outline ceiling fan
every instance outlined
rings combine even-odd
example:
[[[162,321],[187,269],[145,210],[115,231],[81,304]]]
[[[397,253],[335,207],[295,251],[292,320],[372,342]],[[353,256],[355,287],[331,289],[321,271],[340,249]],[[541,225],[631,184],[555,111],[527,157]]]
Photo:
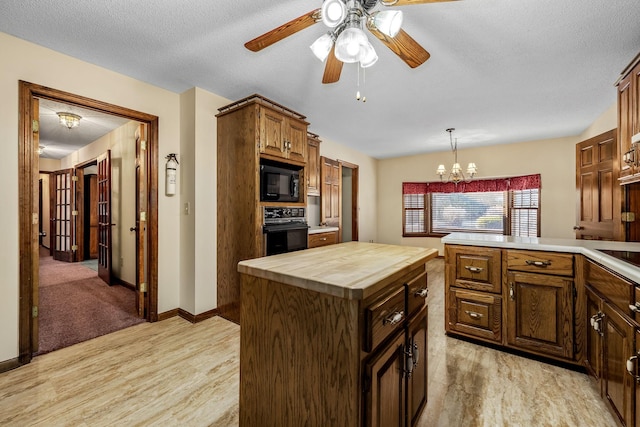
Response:
[[[257,52],[293,34],[321,21],[329,28],[328,32],[320,37],[311,45],[311,49],[318,59],[326,62],[322,83],[334,83],[339,80],[343,64],[359,62],[361,67],[365,68],[374,64],[378,58],[373,47],[369,42],[362,28],[366,28],[410,67],[415,69],[429,59],[430,55],[426,50],[402,29],[402,12],[395,10],[384,10],[386,7],[449,1],[453,0],[325,0],[321,7],[288,22],[246,43],[245,48]]]

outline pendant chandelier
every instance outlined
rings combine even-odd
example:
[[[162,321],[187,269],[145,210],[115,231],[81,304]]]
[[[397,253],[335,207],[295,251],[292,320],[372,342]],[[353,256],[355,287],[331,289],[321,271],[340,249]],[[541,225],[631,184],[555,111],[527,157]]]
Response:
[[[439,175],[442,182],[452,182],[457,185],[460,182],[468,182],[472,180],[477,171],[476,165],[472,162],[468,164],[466,173],[467,175],[464,174],[458,162],[457,153],[457,138],[453,140],[452,133],[456,128],[449,128],[445,130],[449,133],[451,149],[454,155],[454,162],[450,173],[445,181],[444,176],[448,174],[444,164],[439,165],[436,172]]]
[[[80,121],[82,117],[78,115],[72,113],[66,112],[58,112],[57,115],[58,115],[60,124],[65,126],[69,129],[71,129],[79,126]]]

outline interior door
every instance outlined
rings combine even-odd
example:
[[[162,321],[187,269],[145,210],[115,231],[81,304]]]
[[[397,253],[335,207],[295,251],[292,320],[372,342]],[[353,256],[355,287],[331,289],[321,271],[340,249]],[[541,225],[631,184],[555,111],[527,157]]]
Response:
[[[50,177],[50,183],[51,211],[50,220],[51,224],[50,231],[52,239],[50,243],[52,246],[54,259],[62,261],[71,262],[75,261],[74,253],[75,223],[75,213],[74,209],[75,203],[75,170],[72,168],[53,172]]]
[[[616,179],[619,173],[619,163],[618,148],[615,129],[607,132],[577,144],[576,149],[576,187],[578,196],[576,212],[577,216],[577,223],[574,228],[577,239],[610,240],[624,240],[623,230],[620,213],[622,190]]]
[[[341,165],[338,161],[330,159],[325,157],[321,157],[321,223],[326,225],[340,228],[338,241],[342,242],[341,229],[341,198],[342,194],[341,189],[342,176]]]
[[[146,147],[146,125],[141,124],[136,133],[136,219],[135,229],[136,235],[136,256],[137,260],[136,275],[136,302],[137,312],[139,317],[146,317],[146,312],[148,305],[148,301],[145,282],[146,280],[146,248],[145,243],[146,227],[147,195],[146,174],[148,159]]]
[[[111,215],[111,161],[110,150],[108,150],[97,158],[97,167],[98,171],[97,175],[98,185],[98,274],[101,279],[110,285],[112,280],[112,273],[111,269],[112,263],[112,230]]]

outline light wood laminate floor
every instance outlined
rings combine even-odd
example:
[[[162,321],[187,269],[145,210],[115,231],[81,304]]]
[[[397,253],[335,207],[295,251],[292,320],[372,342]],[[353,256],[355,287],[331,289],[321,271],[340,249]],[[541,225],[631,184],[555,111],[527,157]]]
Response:
[[[218,317],[194,325],[177,317],[162,322],[142,324],[38,357],[30,364],[0,375],[0,426],[238,426],[239,360],[239,326]],[[592,380],[584,374],[444,336],[443,293],[443,259],[429,262],[429,401],[418,426],[616,426],[615,422],[600,397]]]

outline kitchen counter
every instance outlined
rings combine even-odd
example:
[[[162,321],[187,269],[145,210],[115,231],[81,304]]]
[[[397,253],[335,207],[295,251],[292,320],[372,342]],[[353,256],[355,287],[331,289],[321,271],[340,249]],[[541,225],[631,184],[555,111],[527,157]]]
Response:
[[[318,227],[313,227],[309,228],[308,234],[314,234],[326,232],[335,232],[339,230],[339,228],[338,227],[326,226],[316,226]]]
[[[239,272],[305,289],[311,290],[334,296],[350,299],[364,299],[380,290],[389,283],[398,279],[397,275],[408,267],[415,268],[425,264],[429,260],[437,256],[437,250],[433,249],[359,242],[348,242],[328,246],[242,261],[238,265]]]
[[[640,252],[640,242],[623,242],[588,240],[507,236],[490,234],[466,233],[451,233],[440,240],[445,244],[451,244],[492,247],[501,248],[534,250],[582,254],[589,259],[606,267],[637,283],[640,283],[640,268],[599,251],[600,250],[608,250]]]

